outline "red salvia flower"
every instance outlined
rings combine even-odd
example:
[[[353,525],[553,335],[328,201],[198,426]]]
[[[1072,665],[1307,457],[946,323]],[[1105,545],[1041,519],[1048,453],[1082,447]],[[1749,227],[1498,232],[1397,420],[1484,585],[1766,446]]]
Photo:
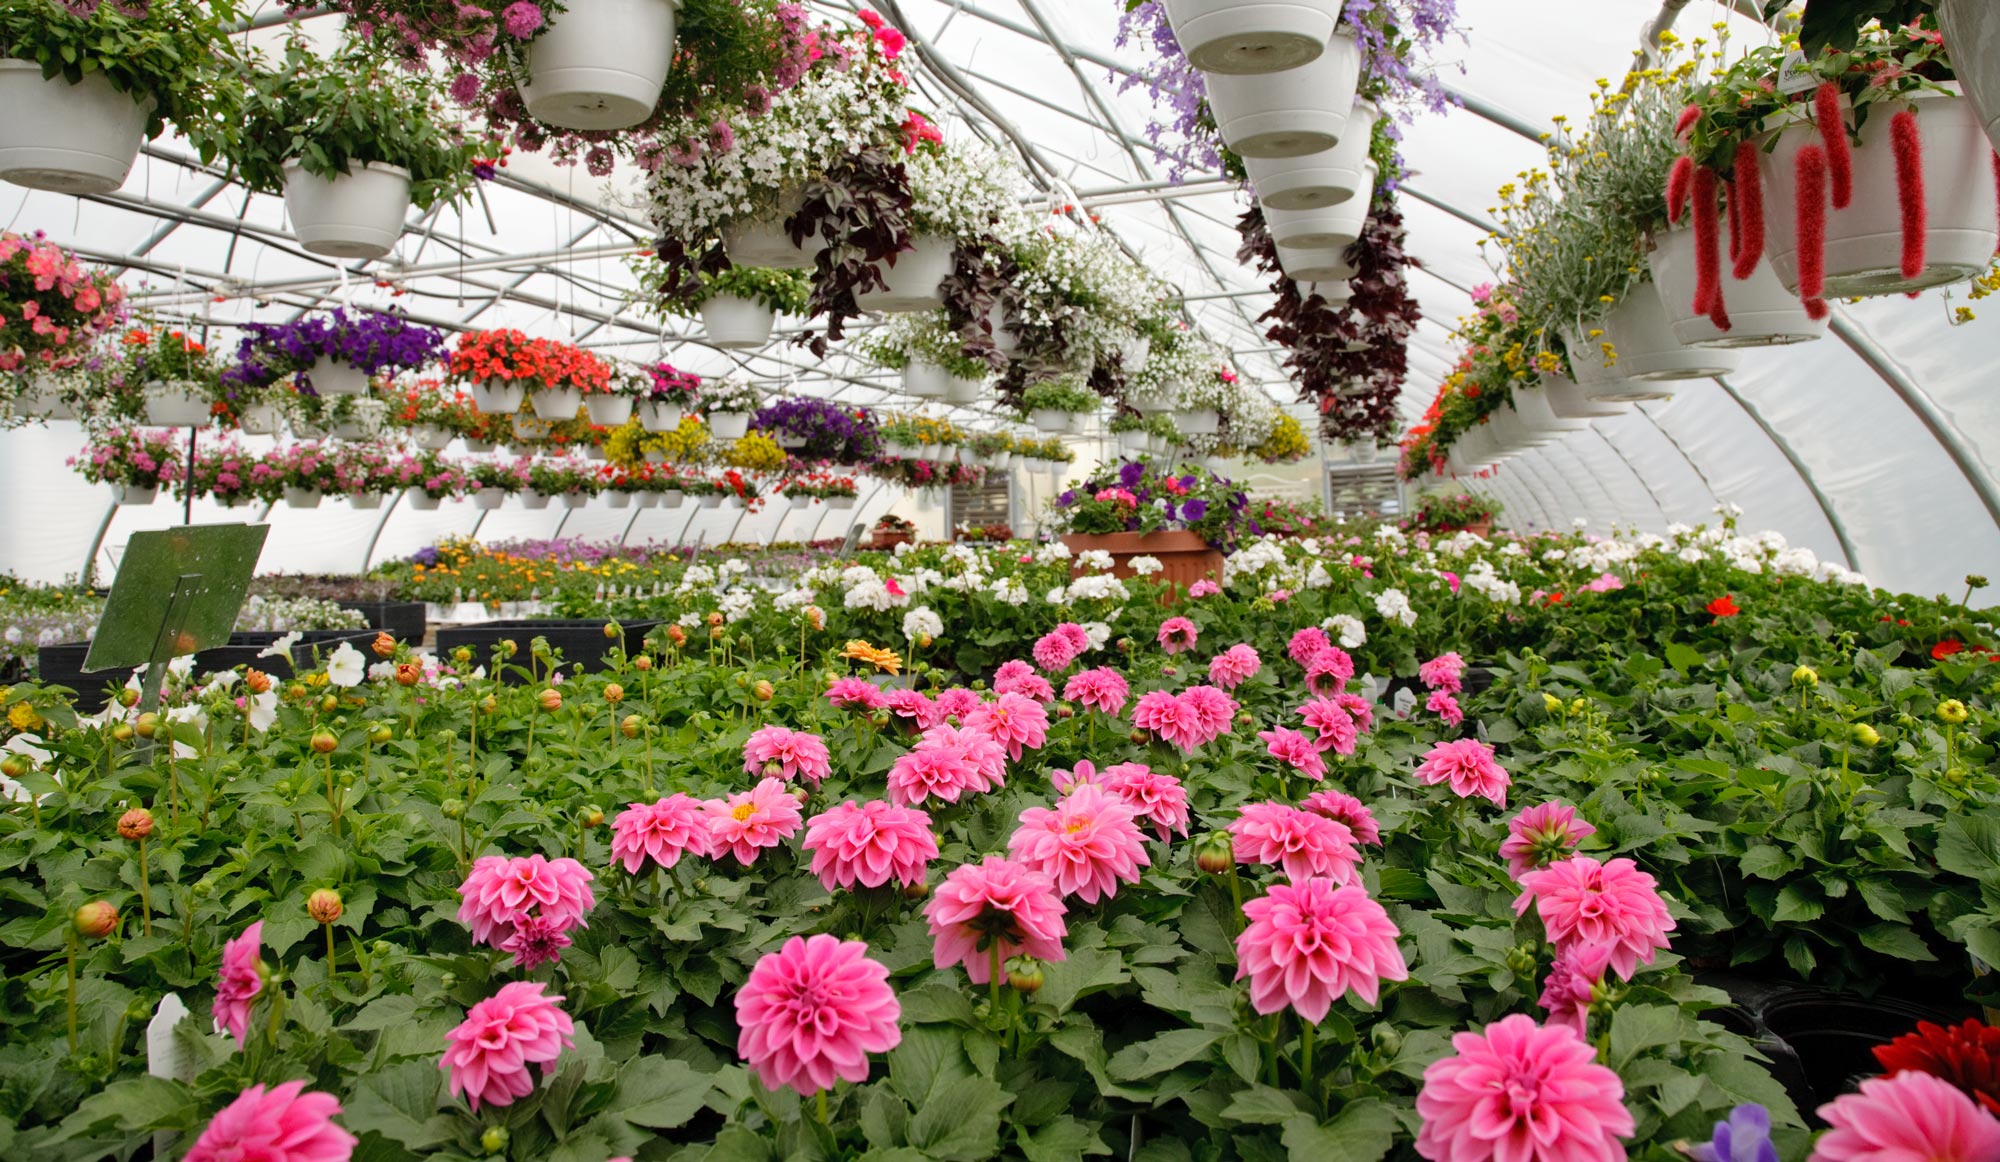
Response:
[[[1666,193],[1667,210],[1670,224],[1679,224],[1685,212],[1696,163],[1691,158],[1684,156],[1676,159],[1670,171]]]
[[[1718,620],[1735,616],[1740,612],[1730,593],[1725,595],[1713,600],[1705,607],[1707,612]]]
[[[1909,1071],[1926,1073],[1944,1080],[1968,1094],[1989,1112],[2000,1115],[2000,1030],[1972,1018],[1955,1027],[1941,1027],[1930,1022],[1919,1022],[1916,1030],[1872,1050],[1887,1075]]]
[[[1820,299],[1824,296],[1825,237],[1827,210],[1828,161],[1825,149],[1816,143],[1802,146],[1796,157],[1796,213],[1798,240],[1799,296],[1807,301]]]
[[[1815,118],[1826,156],[1831,184],[1833,209],[1846,209],[1852,200],[1852,157],[1845,124],[1841,114],[1838,88],[1832,81],[1822,83],[1815,95]]]
[[[1735,160],[1735,183],[1731,195],[1734,275],[1739,281],[1749,278],[1763,258],[1765,249],[1765,215],[1761,172],[1757,166],[1758,149],[1752,141],[1739,144]]]
[[[1895,161],[1902,230],[1902,274],[1905,279],[1915,279],[1921,276],[1926,263],[1927,224],[1927,204],[1923,171],[1923,153],[1921,135],[1916,113],[1904,109],[1891,118],[1891,142]]]

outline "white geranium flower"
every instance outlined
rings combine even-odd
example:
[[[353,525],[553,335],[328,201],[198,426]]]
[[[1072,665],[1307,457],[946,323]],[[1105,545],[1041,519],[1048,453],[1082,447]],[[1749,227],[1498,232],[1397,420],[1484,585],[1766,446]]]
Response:
[[[1109,552],[1092,548],[1077,555],[1076,561],[1085,570],[1102,572],[1111,570],[1114,566],[1114,560]],[[1138,568],[1138,561],[1134,560],[1134,569]],[[1158,562],[1154,560],[1154,566],[1158,568]],[[1141,558],[1145,560],[1153,560],[1152,558]]]
[[[348,688],[359,685],[365,677],[366,665],[364,656],[349,643],[343,642],[333,651],[327,666],[328,681],[333,685]]]
[[[1374,603],[1378,613],[1386,619],[1397,622],[1406,627],[1413,626],[1417,620],[1417,615],[1406,595],[1396,588],[1390,588],[1377,595]]]
[[[1024,584],[1017,578],[1000,578],[994,583],[992,591],[995,598],[1005,604],[1016,607],[1023,605],[1030,599],[1030,595]]]
[[[1051,541],[1040,548],[1036,554],[1037,563],[1048,564],[1070,560],[1072,553],[1062,541]]]
[[[1110,641],[1111,633],[1110,626],[1101,620],[1081,623],[1089,641],[1090,649],[1094,651],[1101,649]]]
[[[1142,555],[1132,559],[1129,565],[1135,574],[1142,577],[1148,577],[1161,571],[1164,566],[1157,558],[1149,555]]]
[[[396,672],[396,663],[385,660],[374,663],[368,667],[367,675],[369,682],[381,682],[393,679]]]
[[[1061,606],[1068,600],[1068,593],[1064,586],[1057,586],[1050,589],[1045,596],[1045,602],[1051,606]]]
[[[902,629],[906,639],[915,642],[927,637],[934,638],[942,636],[945,629],[940,616],[927,606],[917,606],[907,611],[902,621]]]
[[[1336,635],[1338,645],[1345,649],[1352,650],[1363,646],[1367,640],[1367,632],[1364,624],[1360,619],[1349,614],[1338,614],[1327,618],[1322,624],[1322,628]]]

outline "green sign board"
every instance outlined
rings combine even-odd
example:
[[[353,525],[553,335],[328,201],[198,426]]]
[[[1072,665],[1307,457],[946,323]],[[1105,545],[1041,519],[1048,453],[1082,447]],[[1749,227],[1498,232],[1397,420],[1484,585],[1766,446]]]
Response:
[[[84,664],[85,672],[163,664],[175,658],[228,643],[269,530],[269,525],[223,524],[179,527],[132,534]]]

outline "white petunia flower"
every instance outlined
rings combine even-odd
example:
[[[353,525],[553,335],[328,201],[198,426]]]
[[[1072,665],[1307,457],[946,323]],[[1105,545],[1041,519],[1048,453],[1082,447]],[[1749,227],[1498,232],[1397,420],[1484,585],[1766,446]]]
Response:
[[[349,688],[359,685],[364,679],[366,672],[365,657],[349,643],[342,641],[332,654],[327,665],[328,680],[332,685]]]

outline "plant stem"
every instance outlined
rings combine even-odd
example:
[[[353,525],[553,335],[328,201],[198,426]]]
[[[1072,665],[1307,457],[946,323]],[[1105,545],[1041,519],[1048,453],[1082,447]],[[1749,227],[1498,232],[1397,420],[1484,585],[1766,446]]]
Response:
[[[139,888],[141,899],[142,932],[149,937],[151,933],[150,920],[150,895],[146,840],[143,835],[138,842]]]
[[[1315,1024],[1302,1018],[1301,1023],[1302,1030],[1301,1039],[1301,1079],[1303,1087],[1310,1093],[1314,1092],[1313,1056]]]
[[[341,833],[341,814],[336,792],[332,755],[330,751],[325,754],[326,778],[326,797],[332,819],[332,827],[334,838],[338,840]]]
[[[77,1014],[76,957],[76,936],[73,928],[67,939],[66,956],[67,973],[66,988],[68,1048],[72,1058],[77,1054]]]
[[[828,1125],[829,1119],[827,1091],[823,1089],[817,1093],[817,1111],[818,1119],[823,1127]]]
[[[337,957],[334,933],[331,924],[322,924],[327,948],[328,1000],[330,1005],[333,999],[332,995],[333,987],[337,974]]]

